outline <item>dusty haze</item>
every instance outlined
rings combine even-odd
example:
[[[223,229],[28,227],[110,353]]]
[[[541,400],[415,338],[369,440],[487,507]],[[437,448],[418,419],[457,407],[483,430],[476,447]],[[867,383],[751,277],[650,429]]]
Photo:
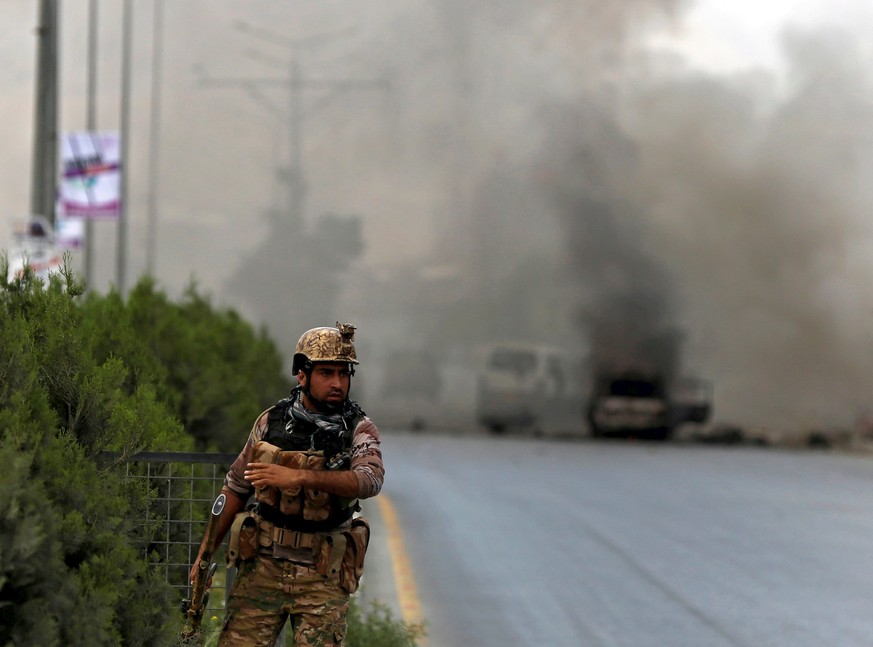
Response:
[[[165,2],[157,277],[174,294],[193,278],[218,301],[270,326],[286,353],[303,328],[342,320],[357,323],[363,364],[358,394],[374,413],[382,407],[391,350],[429,353],[439,364],[443,379],[437,405],[468,416],[474,382],[467,366],[475,347],[494,339],[532,336],[582,352],[626,348],[640,338],[667,339],[669,370],[713,379],[717,420],[790,431],[854,424],[873,394],[873,297],[867,287],[873,274],[870,173],[873,120],[870,80],[870,43],[834,30],[788,31],[782,37],[788,74],[777,77],[762,70],[719,76],[692,69],[679,57],[648,49],[649,35],[673,29],[691,2],[499,1],[395,1],[306,3],[173,0]],[[28,210],[35,3],[9,2],[0,6],[0,51],[9,63],[0,73],[0,113],[5,151],[0,187],[0,246],[8,244],[8,219]],[[144,272],[153,3],[137,2],[132,113],[129,277]],[[85,2],[63,3],[62,130],[85,128]],[[101,4],[98,126],[118,128],[120,2]],[[289,69],[294,59],[310,84],[301,93],[303,211],[300,226],[289,226]],[[115,225],[98,223],[96,290],[114,282]]]

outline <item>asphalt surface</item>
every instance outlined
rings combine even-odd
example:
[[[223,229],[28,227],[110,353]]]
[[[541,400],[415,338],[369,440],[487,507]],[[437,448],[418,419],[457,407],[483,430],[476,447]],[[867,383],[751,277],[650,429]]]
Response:
[[[569,441],[384,433],[382,438],[387,477],[383,492],[394,505],[414,577],[417,598],[428,627],[429,647],[540,645],[647,647],[871,647],[873,637],[873,457],[775,449],[622,442]],[[363,599],[380,599],[401,618],[405,593],[397,590],[380,507],[370,500],[364,510],[373,522],[373,537],[363,584]]]
[[[362,501],[362,513],[371,523],[371,539],[365,560],[365,567],[357,597],[366,609],[374,602],[387,607],[394,619],[399,620],[404,618],[403,610],[393,568],[395,556],[392,554],[388,539],[388,529],[383,518],[382,509],[374,500]]]

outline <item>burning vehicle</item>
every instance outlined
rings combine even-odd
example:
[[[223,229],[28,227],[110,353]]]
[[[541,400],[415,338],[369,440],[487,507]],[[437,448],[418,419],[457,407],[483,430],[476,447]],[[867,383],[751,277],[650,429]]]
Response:
[[[670,437],[678,426],[687,423],[701,423],[706,421],[711,413],[712,393],[711,385],[703,380],[686,378],[670,383],[664,375],[656,371],[633,368],[601,370],[595,381],[587,409],[587,416],[590,432],[594,437],[615,436],[631,436],[656,440],[664,440]]]

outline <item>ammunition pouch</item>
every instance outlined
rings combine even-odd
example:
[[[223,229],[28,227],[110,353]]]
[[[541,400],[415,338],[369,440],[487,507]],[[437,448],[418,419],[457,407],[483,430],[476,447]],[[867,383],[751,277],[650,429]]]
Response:
[[[370,537],[370,527],[366,519],[359,517],[352,520],[350,528],[328,534],[321,544],[316,563],[316,570],[322,575],[328,577],[338,577],[340,586],[349,594],[355,593],[358,589],[363,571],[364,561]]]
[[[279,463],[278,456],[281,451],[280,448],[263,441],[256,443],[253,449],[253,462],[268,463]],[[257,501],[278,508],[280,496],[278,489],[271,486],[264,486],[255,488],[255,496]]]
[[[272,486],[256,487],[255,496],[257,501],[278,510],[280,514],[286,517],[302,517],[303,520],[311,522],[324,522],[336,516],[336,510],[341,504],[339,499],[322,490],[298,487],[281,490]],[[322,451],[284,451],[276,446],[264,441],[259,441],[253,448],[253,462],[272,463],[295,469],[325,470],[325,459]]]

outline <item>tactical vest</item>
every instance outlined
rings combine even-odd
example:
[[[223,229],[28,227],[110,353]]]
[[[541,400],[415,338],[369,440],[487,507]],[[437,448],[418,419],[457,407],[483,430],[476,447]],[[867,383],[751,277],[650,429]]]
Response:
[[[323,532],[332,529],[348,520],[359,507],[356,499],[347,499],[316,489],[299,487],[284,490],[271,486],[256,488],[255,497],[258,503],[256,511],[260,517],[280,527],[301,532]],[[277,463],[287,467],[299,469],[327,470],[331,461],[350,452],[354,428],[365,415],[354,405],[350,416],[344,418],[345,427],[349,430],[341,444],[325,449],[301,449],[299,444],[303,438],[308,442],[312,434],[295,430],[293,434],[286,431],[285,412],[290,400],[284,399],[268,411],[268,426],[263,440],[254,445],[253,462]],[[340,469],[350,469],[348,459]]]

